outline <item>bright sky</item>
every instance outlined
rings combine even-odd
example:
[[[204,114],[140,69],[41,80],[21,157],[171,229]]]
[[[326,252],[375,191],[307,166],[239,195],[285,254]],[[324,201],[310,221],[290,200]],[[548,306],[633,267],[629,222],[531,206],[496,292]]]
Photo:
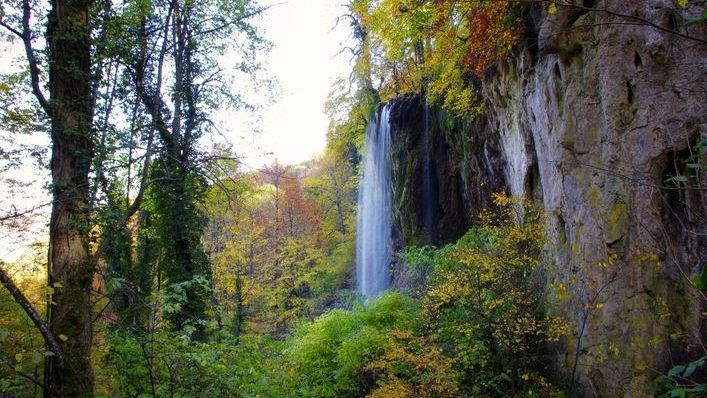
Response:
[[[345,20],[336,25],[336,17],[347,13],[342,1],[330,0],[287,0],[280,2],[273,1],[274,6],[268,10],[259,25],[265,30],[265,36],[275,45],[267,58],[270,73],[277,78],[281,92],[277,102],[263,113],[261,126],[262,132],[254,136],[250,133],[245,134],[245,139],[240,138],[242,132],[232,131],[234,149],[239,155],[247,157],[244,162],[250,167],[258,167],[277,158],[279,162],[289,164],[302,162],[321,152],[325,146],[328,121],[324,113],[324,103],[336,78],[349,76],[351,66],[349,53],[338,54],[349,37],[349,27]]]

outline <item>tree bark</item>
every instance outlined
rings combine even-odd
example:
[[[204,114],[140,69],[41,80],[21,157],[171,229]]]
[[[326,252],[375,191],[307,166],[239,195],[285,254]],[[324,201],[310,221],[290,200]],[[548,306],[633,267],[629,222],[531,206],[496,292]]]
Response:
[[[49,79],[52,150],[51,163],[53,204],[50,222],[49,267],[48,284],[54,288],[48,311],[49,328],[52,334],[60,339],[64,358],[63,366],[55,357],[48,358],[45,375],[45,397],[89,397],[93,395],[93,374],[91,366],[92,324],[90,292],[95,268],[89,258],[90,206],[89,171],[93,154],[92,123],[94,107],[91,84],[91,45],[89,20],[91,0],[54,0],[48,17],[47,40],[49,51]]]

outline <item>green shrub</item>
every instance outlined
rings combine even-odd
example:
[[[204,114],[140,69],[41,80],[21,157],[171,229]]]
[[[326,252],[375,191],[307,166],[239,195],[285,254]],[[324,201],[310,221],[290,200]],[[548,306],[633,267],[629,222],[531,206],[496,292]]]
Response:
[[[312,322],[300,325],[284,354],[288,370],[283,382],[293,386],[292,396],[305,397],[361,397],[374,388],[376,380],[365,372],[365,366],[382,355],[391,339],[391,331],[396,330],[419,330],[420,311],[419,304],[414,300],[399,293],[388,293],[377,300],[358,305],[351,311],[336,309],[321,316]]]
[[[131,335],[121,332],[112,332],[109,337],[110,349],[100,372],[109,374],[107,378],[114,382],[109,391],[110,396],[133,397],[240,397],[277,396],[273,383],[267,380],[266,371],[266,354],[272,351],[263,342],[255,339],[251,336],[242,336],[237,345],[234,339],[224,338],[206,343],[194,342],[182,337],[161,332],[151,335]]]

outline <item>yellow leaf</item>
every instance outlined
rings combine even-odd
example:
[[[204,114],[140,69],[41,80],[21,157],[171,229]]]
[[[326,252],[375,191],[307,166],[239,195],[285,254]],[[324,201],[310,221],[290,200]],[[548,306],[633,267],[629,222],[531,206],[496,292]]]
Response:
[[[557,6],[555,3],[551,3],[548,7],[548,13],[551,15],[553,15],[557,13]]]
[[[61,341],[65,342],[69,339],[68,338],[67,336],[63,334],[60,334],[57,336]]]

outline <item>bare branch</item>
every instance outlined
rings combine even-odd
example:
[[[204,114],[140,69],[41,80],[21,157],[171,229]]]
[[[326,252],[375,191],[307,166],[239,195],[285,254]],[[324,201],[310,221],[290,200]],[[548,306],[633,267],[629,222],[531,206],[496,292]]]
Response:
[[[19,211],[12,206],[14,210],[8,211],[0,210],[6,214],[0,216],[0,223],[6,222],[12,220],[26,216],[27,216],[39,209],[53,204],[53,202],[47,202],[40,204],[36,205],[28,209]]]
[[[50,116],[52,114],[50,105],[43,93],[40,86],[40,73],[32,46],[32,39],[30,23],[31,11],[30,0],[23,0],[23,8],[22,29],[23,29],[21,37],[23,42],[27,59],[29,65],[31,80],[32,91],[46,114]]]
[[[251,12],[245,14],[235,19],[214,27],[206,30],[196,32],[191,36],[196,37],[203,35],[206,35],[217,32],[229,26],[242,22],[242,21],[260,14],[275,6],[285,3],[277,3],[265,7],[259,8]]]
[[[521,3],[542,3],[553,4],[559,7],[573,8],[585,12],[597,12],[615,16],[630,20],[637,21],[637,25],[647,26],[658,30],[667,33],[686,39],[695,41],[703,44],[707,44],[707,40],[680,32],[679,31],[664,27],[647,19],[635,15],[625,14],[615,11],[603,8],[599,8],[587,7],[583,5],[570,3],[570,2],[559,0],[510,0]]]
[[[16,301],[22,308],[42,335],[47,346],[55,357],[59,366],[63,366],[63,352],[57,338],[49,329],[48,325],[44,322],[42,318],[34,307],[28,300],[6,272],[4,268],[0,265],[0,281],[10,293]]]
[[[2,20],[1,16],[0,19],[0,26],[4,27],[5,28],[13,34],[17,36],[22,40],[24,41],[24,37],[22,33],[11,26]]]

